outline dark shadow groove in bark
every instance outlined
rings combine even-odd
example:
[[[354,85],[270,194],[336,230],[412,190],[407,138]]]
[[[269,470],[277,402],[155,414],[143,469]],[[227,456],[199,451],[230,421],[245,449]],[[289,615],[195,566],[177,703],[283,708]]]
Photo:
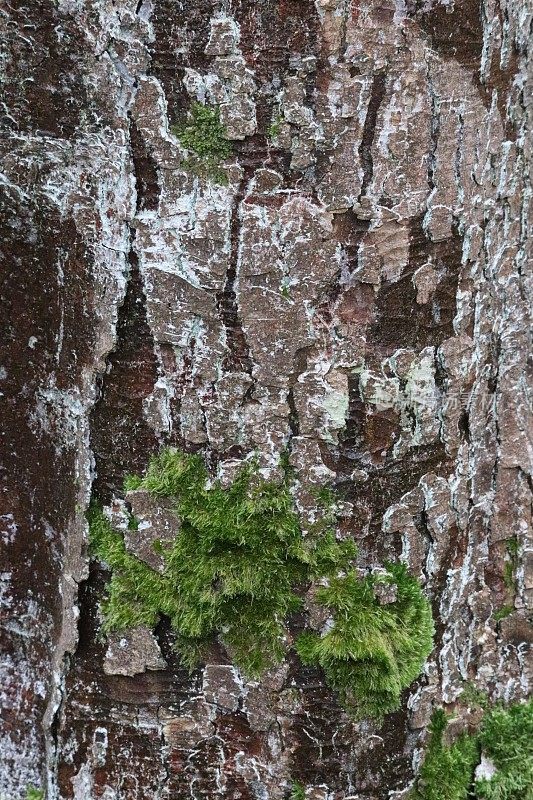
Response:
[[[93,495],[107,504],[115,491],[120,491],[125,474],[129,472],[142,472],[151,454],[157,449],[158,441],[154,432],[145,420],[143,413],[143,402],[150,394],[157,379],[157,363],[152,335],[146,319],[145,298],[136,254],[130,251],[130,276],[123,304],[119,310],[116,347],[108,356],[106,372],[103,377],[100,395],[91,413],[91,445],[96,465],[96,475],[93,486]]]
[[[377,72],[373,77],[370,96],[365,119],[361,143],[358,151],[360,156],[363,175],[360,197],[365,196],[373,176],[373,166],[372,147],[376,132],[377,118],[379,110],[385,95],[386,87],[386,72]]]
[[[150,153],[138,127],[130,116],[130,139],[132,156],[134,168],[137,196],[136,201],[136,211],[157,210],[161,190],[159,185],[157,168],[156,163]]]
[[[240,228],[240,210],[251,175],[249,167],[245,172],[233,201],[231,212],[230,237],[230,259],[223,290],[216,295],[217,309],[225,330],[227,353],[223,361],[223,369],[227,372],[240,371],[252,375],[252,362],[246,337],[240,321],[235,286],[239,256]]]

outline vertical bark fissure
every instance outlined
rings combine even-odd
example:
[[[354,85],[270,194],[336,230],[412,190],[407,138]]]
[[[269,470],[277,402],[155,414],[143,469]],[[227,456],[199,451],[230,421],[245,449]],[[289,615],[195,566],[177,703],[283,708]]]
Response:
[[[435,188],[435,179],[436,159],[437,149],[439,138],[440,121],[439,104],[432,77],[430,64],[428,64],[426,72],[426,79],[430,99],[431,117],[431,124],[430,128],[431,136],[431,146],[428,155],[428,182],[430,194],[434,192]]]
[[[367,109],[359,152],[363,173],[363,177],[361,186],[360,197],[366,196],[369,187],[371,183],[373,175],[373,163],[372,148],[376,132],[377,120],[379,110],[385,96],[387,74],[383,71],[374,74],[371,87],[370,96]]]
[[[225,331],[226,345],[229,351],[223,362],[223,368],[227,371],[242,371],[252,375],[252,362],[246,336],[240,320],[235,286],[238,272],[241,220],[240,216],[242,204],[253,173],[249,168],[245,168],[244,175],[240,181],[232,203],[230,229],[230,259],[222,291],[218,293],[216,298],[218,311]]]

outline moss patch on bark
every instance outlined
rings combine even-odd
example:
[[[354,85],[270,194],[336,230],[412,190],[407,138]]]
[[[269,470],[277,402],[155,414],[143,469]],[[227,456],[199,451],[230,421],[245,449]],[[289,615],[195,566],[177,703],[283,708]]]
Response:
[[[143,625],[153,628],[162,614],[170,619],[183,662],[191,668],[198,664],[207,643],[219,634],[237,666],[249,677],[258,677],[266,668],[281,661],[291,640],[286,622],[292,613],[302,608],[305,590],[315,582],[321,582],[315,598],[332,614],[326,630],[305,632],[297,641],[296,649],[305,662],[319,665],[349,711],[359,716],[380,717],[399,706],[401,691],[418,675],[431,648],[433,629],[429,604],[418,584],[399,563],[362,578],[353,568],[357,550],[353,542],[336,540],[331,492],[321,492],[322,518],[317,520],[311,535],[303,536],[290,488],[290,472],[280,482],[263,480],[253,462],[242,467],[230,487],[210,480],[202,458],[167,449],[152,459],[144,477],[129,476],[125,490],[143,489],[171,503],[182,527],[171,546],[155,543],[166,564],[159,573],[127,550],[122,533],[114,529],[103,510],[93,505],[89,512],[91,553],[107,565],[112,573],[102,611],[105,631]],[[392,595],[384,602],[378,589],[383,588]]]
[[[38,789],[34,787],[28,787],[26,791],[26,800],[44,800],[44,792],[42,789]]]
[[[230,156],[232,147],[227,137],[226,127],[221,123],[219,109],[196,102],[192,104],[187,121],[174,127],[173,132],[179,139],[181,144],[190,153],[189,157],[184,163],[185,168],[201,176],[207,177],[217,183],[227,184],[227,176],[221,166],[222,162]]]
[[[297,650],[305,664],[318,664],[323,668],[328,682],[339,694],[343,703],[358,717],[381,717],[399,708],[401,691],[419,675],[424,663],[432,648],[434,628],[429,604],[416,579],[409,575],[405,565],[388,563],[386,570],[360,579],[354,571],[334,578],[317,592],[317,601],[331,611],[332,617],[327,634],[305,633],[297,641]],[[389,602],[383,602],[376,590],[387,585],[394,590]]]
[[[430,739],[416,785],[410,796],[412,800],[533,800],[533,701],[523,702],[508,707],[498,706],[486,710],[478,730],[461,734],[452,744],[445,744],[443,735],[449,721],[441,708],[434,712],[430,728]],[[481,764],[480,770],[475,769]]]

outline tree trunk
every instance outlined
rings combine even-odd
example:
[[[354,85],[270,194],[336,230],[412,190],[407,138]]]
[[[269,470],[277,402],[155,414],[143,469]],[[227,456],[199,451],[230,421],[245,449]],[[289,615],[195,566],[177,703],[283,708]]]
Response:
[[[5,60],[2,299],[7,333],[0,372],[3,397],[3,605],[1,681],[4,718],[0,762],[0,797],[21,800],[32,785],[50,798],[282,800],[296,781],[313,800],[406,798],[419,765],[433,708],[462,709],[465,682],[506,703],[527,696],[528,615],[533,603],[530,356],[531,254],[526,237],[530,194],[531,66],[527,48],[533,14],[532,0],[175,0],[11,0],[3,9]],[[348,717],[318,669],[303,668],[294,656],[257,683],[238,674],[221,644],[214,645],[206,665],[191,675],[181,666],[164,619],[146,651],[131,638],[115,664],[98,629],[107,573],[88,557],[86,512],[91,496],[107,506],[121,494],[125,474],[143,472],[151,455],[164,445],[204,454],[212,474],[229,480],[239,462],[255,450],[265,476],[279,476],[279,453],[286,451],[294,469],[296,501],[304,518],[311,488],[328,484],[340,496],[339,531],[356,539],[361,567],[403,559],[431,599],[436,626],[435,646],[422,675],[403,694],[402,708],[378,723]],[[232,152],[213,176],[188,159],[179,135],[195,102],[217,109]]]

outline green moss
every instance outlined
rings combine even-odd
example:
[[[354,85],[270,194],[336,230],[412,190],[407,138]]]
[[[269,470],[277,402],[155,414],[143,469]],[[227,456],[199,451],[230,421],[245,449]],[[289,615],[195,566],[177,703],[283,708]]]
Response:
[[[227,138],[226,127],[220,122],[220,112],[218,108],[206,106],[199,103],[193,103],[190,109],[188,121],[171,129],[179,139],[182,146],[188,150],[190,155],[184,166],[197,174],[208,177],[218,183],[227,183],[227,176],[220,164],[231,155],[231,145]]]
[[[399,708],[401,691],[419,675],[425,660],[431,651],[434,629],[429,604],[416,580],[409,575],[403,564],[389,564],[385,574],[360,579],[354,571],[331,579],[328,586],[317,590],[317,601],[331,611],[333,620],[330,630],[324,635],[306,632],[299,637],[296,646],[302,660],[309,664],[318,664],[324,669],[328,682],[357,717],[380,717]],[[381,605],[373,592],[378,583],[395,584],[397,594],[394,602]]]
[[[282,450],[279,456],[279,464],[282,471],[285,477],[286,482],[287,481],[293,480],[295,471],[293,467],[290,462],[290,451],[286,448]]]
[[[166,562],[162,575],[128,552],[121,533],[114,530],[100,509],[93,506],[89,511],[91,550],[111,571],[108,594],[102,606],[105,631],[143,624],[153,628],[162,614],[170,619],[183,661],[191,668],[200,661],[205,644],[220,634],[235,662],[248,676],[257,676],[284,657],[288,617],[301,607],[303,590],[314,580],[330,582],[318,591],[317,601],[331,609],[335,625],[323,638],[309,631],[300,637],[296,646],[303,660],[322,666],[330,683],[347,705],[361,715],[380,716],[399,706],[400,691],[418,675],[424,659],[431,649],[432,625],[429,605],[417,583],[402,565],[389,565],[387,574],[361,580],[352,569],[357,549],[352,541],[338,542],[335,535],[334,495],[326,491],[318,493],[322,510],[310,536],[303,537],[290,489],[289,474],[280,482],[263,480],[254,463],[244,466],[227,489],[209,479],[202,458],[167,449],[151,460],[143,479],[128,479],[127,487],[142,488],[161,498],[170,498],[181,523],[180,533],[171,547],[159,548]],[[395,602],[382,607],[373,594],[377,582],[395,583],[398,595]]]
[[[305,787],[301,783],[297,782],[293,782],[291,785],[291,790],[289,800],[305,800]]]
[[[443,743],[443,735],[448,722],[444,709],[437,709],[433,714],[430,726],[430,738],[426,753],[424,762],[420,770],[416,788],[411,795],[412,800],[467,800],[470,796],[469,792],[473,784],[474,772],[476,766],[479,761],[479,745],[475,738],[463,733],[450,747]]]
[[[137,518],[132,514],[128,514],[128,529],[131,530],[138,530],[139,526],[139,522]]]
[[[485,710],[489,708],[489,700],[488,695],[477,687],[470,681],[464,681],[463,690],[461,694],[461,701],[471,706],[481,708]]]
[[[150,462],[146,475],[138,486],[157,496],[171,498],[182,525],[179,537],[165,554],[166,566],[163,574],[159,574],[127,552],[121,535],[113,529],[100,510],[93,508],[90,512],[92,551],[113,570],[107,600],[102,604],[106,630],[141,624],[153,627],[160,615],[168,616],[178,637],[178,646],[186,663],[193,666],[200,657],[204,643],[220,631],[237,664],[248,674],[255,676],[284,656],[285,618],[302,606],[295,587],[308,581],[312,573],[347,565],[355,555],[353,543],[337,544],[333,531],[327,530],[313,546],[303,540],[287,482],[268,482],[259,478],[254,465],[244,467],[227,490],[216,482],[208,488],[206,470],[201,458],[166,450]]]
[[[495,611],[492,618],[496,621],[500,621],[508,616],[514,611],[514,607],[510,605],[505,605]]]
[[[509,561],[504,564],[504,571],[503,573],[504,583],[507,589],[512,592],[515,588],[515,583],[514,570],[512,565]]]
[[[486,711],[478,731],[463,734],[451,745],[443,744],[443,734],[448,721],[443,710],[439,709],[434,712],[430,728],[430,739],[416,785],[410,796],[414,800],[533,800],[533,700],[526,703],[518,703],[508,708],[498,706]],[[475,770],[481,759],[481,754],[492,762],[496,770],[492,778],[475,780]]]
[[[130,474],[125,476],[124,481],[124,491],[133,491],[139,488],[142,482],[140,476]]]
[[[33,787],[28,787],[26,791],[26,800],[44,800],[44,791],[40,789]]]
[[[277,114],[273,115],[271,123],[267,130],[267,138],[271,140],[276,139],[279,135],[281,131],[281,127],[283,120],[283,115],[278,112]]]
[[[486,779],[478,780],[475,785],[476,795],[481,800],[533,800],[533,700],[528,702],[514,705],[507,709],[498,707],[486,715],[482,724],[479,740],[483,754],[492,761],[496,769],[496,773],[490,780]]]
[[[518,555],[519,546],[518,544],[518,540],[516,536],[510,538],[507,542],[507,551],[511,558],[517,559]]]
[[[335,494],[331,488],[326,486],[322,486],[311,489],[310,494],[316,499],[318,504],[323,508],[329,510],[333,509],[335,507],[337,499]]]

